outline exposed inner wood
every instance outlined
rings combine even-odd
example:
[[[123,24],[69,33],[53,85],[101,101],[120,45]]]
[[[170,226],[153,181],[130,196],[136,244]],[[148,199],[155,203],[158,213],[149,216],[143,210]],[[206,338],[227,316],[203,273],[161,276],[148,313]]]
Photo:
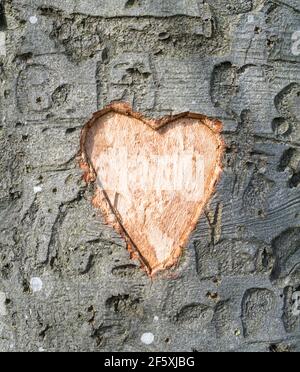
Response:
[[[81,165],[85,171],[85,180],[96,182],[96,191],[93,204],[101,209],[107,222],[113,225],[124,237],[132,254],[140,259],[149,275],[176,264],[205,206],[211,197],[221,172],[221,161],[224,148],[220,133],[222,126],[220,122],[197,114],[186,113],[157,121],[144,119],[140,114],[133,113],[127,105],[119,103],[111,105],[95,114],[83,129],[81,139]]]

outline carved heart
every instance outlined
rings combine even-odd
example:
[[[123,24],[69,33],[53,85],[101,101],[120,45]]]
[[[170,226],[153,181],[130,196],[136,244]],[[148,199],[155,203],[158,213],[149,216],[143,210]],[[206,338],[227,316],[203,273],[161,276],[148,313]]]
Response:
[[[221,164],[224,147],[220,132],[223,126],[220,122],[199,114],[185,113],[155,121],[146,119],[142,115],[133,112],[126,103],[114,103],[93,115],[92,119],[84,126],[81,136],[80,164],[85,171],[85,181],[90,182],[97,182],[94,205],[101,209],[107,223],[112,224],[126,240],[128,248],[134,258],[138,257],[146,271],[151,275],[160,270],[170,267],[176,263],[205,206],[211,197],[221,172]]]

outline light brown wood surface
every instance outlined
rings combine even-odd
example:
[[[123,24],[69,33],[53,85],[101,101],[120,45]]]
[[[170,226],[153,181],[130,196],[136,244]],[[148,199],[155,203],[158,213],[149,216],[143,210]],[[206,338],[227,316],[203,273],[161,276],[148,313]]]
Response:
[[[125,238],[129,249],[133,256],[139,258],[147,272],[152,275],[158,271],[173,266],[177,261],[206,204],[210,199],[221,172],[221,161],[224,148],[220,133],[222,126],[220,122],[198,114],[185,113],[156,121],[146,119],[139,114],[131,111],[130,107],[122,103],[115,103],[96,113],[83,129],[81,139],[81,165],[85,172],[85,179],[89,182],[96,182],[96,190],[93,202],[95,206],[101,209],[107,223],[112,224]]]

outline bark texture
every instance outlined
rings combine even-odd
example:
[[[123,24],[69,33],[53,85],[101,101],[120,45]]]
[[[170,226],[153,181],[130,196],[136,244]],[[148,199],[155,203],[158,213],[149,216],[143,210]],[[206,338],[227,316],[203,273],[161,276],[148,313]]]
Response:
[[[7,0],[0,2],[0,77],[1,81],[0,170],[0,351],[300,351],[300,313],[299,309],[300,273],[300,42],[300,1],[229,0]],[[223,135],[227,146],[223,174],[212,202],[200,219],[178,267],[151,280],[128,255],[125,242],[104,221],[90,203],[94,189],[84,183],[75,159],[80,145],[80,130],[91,114],[114,100],[126,101],[146,116],[155,118],[186,111],[197,112],[220,119],[224,125]],[[144,345],[142,335],[148,332],[155,336],[151,345]]]

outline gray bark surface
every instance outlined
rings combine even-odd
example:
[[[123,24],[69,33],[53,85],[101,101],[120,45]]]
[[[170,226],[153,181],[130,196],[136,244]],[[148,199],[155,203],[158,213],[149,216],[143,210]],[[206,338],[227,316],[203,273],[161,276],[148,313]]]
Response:
[[[1,0],[0,35],[5,35],[5,46],[1,45],[0,68],[1,98],[0,153],[0,351],[300,351],[300,313],[297,303],[300,286],[300,49],[295,32],[300,30],[300,4],[298,0],[273,1],[253,0],[58,0]],[[125,100],[149,117],[160,117],[166,114],[191,111],[219,118],[224,124],[224,138],[227,146],[223,174],[215,195],[192,236],[178,267],[151,280],[140,270],[137,262],[131,261],[122,239],[109,227],[104,224],[100,215],[91,205],[92,188],[84,184],[76,162],[81,128],[91,114],[114,100]],[[147,332],[154,334],[154,342],[149,345],[142,343],[141,336]]]

